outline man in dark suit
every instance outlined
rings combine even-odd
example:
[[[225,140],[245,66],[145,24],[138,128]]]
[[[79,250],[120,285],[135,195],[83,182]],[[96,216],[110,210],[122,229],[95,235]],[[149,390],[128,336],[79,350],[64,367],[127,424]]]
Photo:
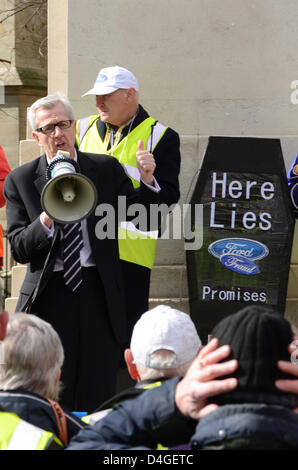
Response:
[[[120,346],[126,338],[126,317],[122,273],[120,268],[117,235],[119,196],[125,196],[128,205],[142,202],[146,207],[159,201],[159,187],[153,176],[155,165],[154,157],[146,152],[138,151],[138,166],[142,182],[140,189],[135,190],[118,160],[103,155],[82,153],[74,148],[76,128],[72,106],[63,95],[57,93],[38,100],[30,108],[28,118],[33,130],[32,135],[45,154],[38,158],[13,170],[6,179],[4,190],[7,214],[7,233],[13,257],[17,262],[28,264],[26,277],[22,286],[16,311],[30,311],[52,324],[60,336],[65,352],[65,361],[62,372],[63,392],[60,401],[70,409],[91,411],[115,392],[116,373],[119,361]],[[79,163],[80,172],[93,182],[98,192],[98,206],[106,204],[113,209],[115,216],[115,236],[99,239],[97,230],[100,219],[97,209],[86,219],[82,220],[80,225],[83,244],[80,254],[82,281],[74,292],[65,283],[61,250],[63,229],[48,216],[41,206],[41,193],[46,183],[46,169],[59,150],[65,151]]]

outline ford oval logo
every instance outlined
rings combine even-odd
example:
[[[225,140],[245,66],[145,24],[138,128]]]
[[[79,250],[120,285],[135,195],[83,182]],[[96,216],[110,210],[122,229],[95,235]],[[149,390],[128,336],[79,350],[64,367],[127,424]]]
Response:
[[[259,269],[257,265],[252,261],[243,256],[227,254],[225,254],[220,257],[220,262],[227,268],[237,273],[247,275],[254,275],[259,273]]]
[[[221,239],[214,242],[209,245],[208,250],[215,257],[219,258],[223,255],[229,255],[241,256],[246,258],[252,261],[261,259],[267,256],[269,252],[267,246],[258,241],[242,238],[228,238],[224,239]]]

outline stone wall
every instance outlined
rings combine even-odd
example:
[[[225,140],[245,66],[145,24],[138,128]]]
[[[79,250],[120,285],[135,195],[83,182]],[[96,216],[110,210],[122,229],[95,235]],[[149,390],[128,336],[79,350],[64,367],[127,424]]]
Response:
[[[78,118],[96,112],[94,97],[81,98],[82,94],[91,88],[100,68],[116,64],[126,67],[134,72],[140,83],[140,101],[150,114],[179,132],[181,139],[182,160],[181,177],[181,204],[188,201],[195,174],[199,171],[209,135],[281,137],[287,170],[298,149],[298,106],[291,101],[291,83],[298,78],[297,31],[298,5],[295,0],[284,2],[273,0],[260,1],[252,0],[155,0],[149,2],[142,0],[87,0],[50,0],[48,14],[49,53],[48,62],[48,92],[59,90],[66,92],[73,103]],[[187,286],[183,243],[178,240],[160,240],[152,281],[152,297],[159,300],[179,302],[187,308]],[[289,314],[295,322],[297,307],[297,281],[298,253],[294,248],[289,286]]]

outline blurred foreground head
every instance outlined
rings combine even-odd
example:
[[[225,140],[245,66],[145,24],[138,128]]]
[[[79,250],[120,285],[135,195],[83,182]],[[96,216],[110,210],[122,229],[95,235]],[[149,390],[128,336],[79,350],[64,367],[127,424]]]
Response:
[[[226,360],[234,358],[238,360],[239,366],[233,376],[238,379],[238,387],[232,392],[212,399],[220,404],[227,403],[259,402],[277,404],[288,406],[297,406],[297,396],[280,392],[275,386],[275,380],[282,378],[294,378],[281,372],[276,365],[279,360],[290,361],[288,347],[293,339],[293,333],[289,322],[281,315],[266,308],[255,306],[250,306],[230,315],[218,323],[212,331],[212,335],[219,339],[219,345],[230,344],[232,353]]]
[[[4,362],[0,367],[0,389],[5,390],[10,390],[21,389],[57,400],[59,384],[60,372],[64,358],[63,348],[60,339],[58,335],[51,325],[34,315],[21,313],[16,313],[10,316],[7,328],[7,333],[3,342]]]

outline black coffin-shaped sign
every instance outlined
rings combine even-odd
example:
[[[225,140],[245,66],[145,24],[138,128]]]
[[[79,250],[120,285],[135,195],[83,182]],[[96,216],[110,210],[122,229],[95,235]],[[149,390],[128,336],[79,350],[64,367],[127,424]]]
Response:
[[[287,184],[285,167],[279,139],[224,137],[210,137],[203,163],[190,203],[192,218],[192,232],[198,229],[195,225],[202,223],[203,227],[201,247],[196,249],[186,249],[190,313],[204,343],[216,323],[226,316],[250,305],[260,305],[277,310],[280,314],[284,314],[294,226],[294,219]],[[201,220],[196,220],[194,208],[201,204],[203,208]]]

